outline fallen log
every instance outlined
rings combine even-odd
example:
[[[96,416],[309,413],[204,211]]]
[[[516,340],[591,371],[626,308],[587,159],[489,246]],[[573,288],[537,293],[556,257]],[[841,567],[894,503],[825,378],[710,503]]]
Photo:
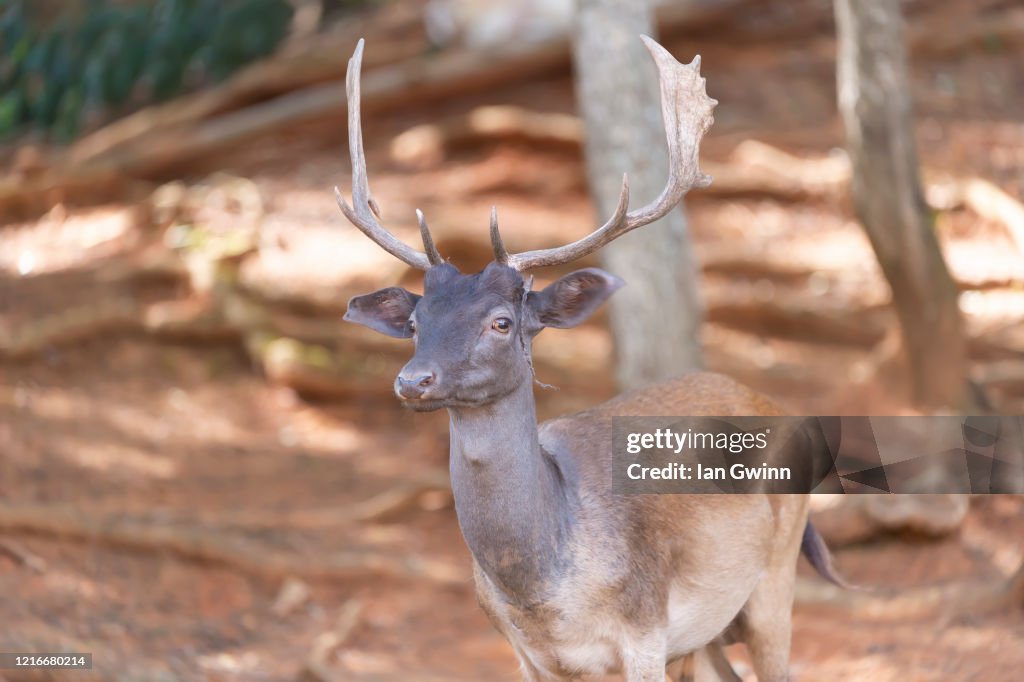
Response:
[[[68,153],[68,162],[75,164],[86,164],[118,148],[131,144],[160,130],[175,129],[233,111],[295,91],[345,78],[346,63],[341,46],[356,42],[360,33],[351,29],[318,36],[313,44],[305,43],[300,50],[292,50],[254,63],[223,83],[165,103],[144,108],[85,136],[73,144]],[[372,54],[368,54],[364,66],[369,71],[418,57],[423,51],[423,45],[406,39],[393,39],[375,46]]]
[[[129,200],[146,196],[153,188],[152,183],[135,178],[129,178],[116,168],[77,168],[58,165],[30,175],[14,173],[0,178],[0,225],[7,221],[30,220],[44,214],[58,204],[77,205],[94,205],[116,200]]]
[[[477,107],[466,113],[453,115],[438,122],[414,126],[393,139],[390,145],[390,156],[397,162],[407,167],[426,168],[440,165],[451,148],[475,142],[511,139],[549,147],[562,146],[577,151],[583,147],[584,131],[581,119],[572,114],[538,112],[512,105]]]
[[[228,533],[210,531],[203,527],[170,525],[163,523],[141,521],[123,516],[96,516],[83,509],[65,505],[28,504],[0,506],[0,531],[57,537],[106,546],[153,553],[170,553],[185,559],[222,565],[267,579],[282,580],[294,576],[309,581],[348,580],[373,576],[385,576],[404,579],[419,579],[446,584],[465,584],[469,576],[460,568],[413,554],[403,555],[369,549],[353,549],[322,555],[307,556]]]
[[[837,311],[825,308],[816,308],[772,302],[750,301],[720,301],[709,304],[706,316],[708,322],[765,336],[857,346],[874,346],[883,339],[890,324],[891,313],[887,306],[866,307],[861,309]]]
[[[389,147],[392,159],[408,167],[419,169],[438,166],[452,149],[470,143],[508,139],[536,144],[548,149],[555,145],[578,152],[584,143],[585,131],[581,120],[575,115],[553,112],[538,112],[516,106],[480,106],[466,113],[453,115],[438,122],[418,125],[396,136]],[[767,196],[784,201],[800,201],[817,198],[837,198],[842,196],[849,180],[849,163],[843,154],[816,159],[798,157],[760,142],[747,140],[739,144],[727,163],[704,160],[701,166],[715,179],[711,185],[694,194],[692,198],[707,197]]]
[[[0,358],[22,358],[37,354],[49,347],[73,342],[103,334],[131,331],[139,328],[140,302],[131,296],[117,296],[60,311],[12,327],[0,326]]]
[[[260,509],[226,511],[198,519],[205,525],[260,529],[273,528],[296,528],[307,529],[344,526],[348,524],[380,522],[390,520],[415,507],[424,493],[437,490],[450,492],[450,483],[447,470],[434,470],[401,482],[367,499],[340,507],[309,509],[283,509],[271,511]]]
[[[383,396],[391,394],[393,377],[369,370],[364,363],[366,354],[349,356],[350,362],[343,365],[327,347],[311,344],[307,344],[296,339],[263,333],[253,333],[245,335],[245,345],[249,356],[261,366],[267,380],[273,384],[290,388],[305,397],[320,399],[364,399],[370,396]]]
[[[752,249],[738,244],[730,244],[725,247],[705,249],[700,258],[701,269],[707,275],[718,275],[730,278],[753,280],[768,280],[775,283],[803,284],[813,277],[827,276],[838,277],[851,274],[837,267],[829,267],[807,261],[794,260],[791,255],[784,258],[784,254],[771,255],[762,249]],[[1015,289],[1024,286],[1024,278],[992,277],[982,273],[972,276],[951,272],[959,291],[988,291],[998,289]]]

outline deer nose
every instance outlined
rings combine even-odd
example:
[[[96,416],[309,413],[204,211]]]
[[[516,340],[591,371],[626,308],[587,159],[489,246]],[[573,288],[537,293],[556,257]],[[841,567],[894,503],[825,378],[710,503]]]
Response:
[[[415,371],[409,373],[403,372],[398,375],[395,388],[398,395],[403,398],[410,399],[417,399],[423,397],[429,387],[435,383],[437,375],[433,372],[426,373],[421,371]]]

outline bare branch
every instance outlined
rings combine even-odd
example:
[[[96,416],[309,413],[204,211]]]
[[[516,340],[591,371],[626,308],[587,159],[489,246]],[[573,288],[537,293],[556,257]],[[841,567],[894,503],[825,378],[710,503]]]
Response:
[[[709,186],[711,178],[700,171],[698,158],[700,142],[713,122],[712,111],[718,102],[705,94],[705,79],[699,75],[700,59],[697,55],[689,65],[680,64],[663,47],[647,36],[641,36],[658,68],[661,87],[662,113],[668,145],[669,177],[661,194],[650,204],[628,212],[629,188],[625,176],[618,205],[612,217],[602,226],[586,237],[566,246],[523,253],[509,256],[507,264],[518,270],[567,263],[593,252],[627,232],[659,220],[676,206],[691,188]]]
[[[386,251],[412,267],[424,270],[441,261],[422,217],[418,212],[421,232],[427,254],[417,251],[396,238],[379,224],[380,210],[369,190],[361,126],[360,97],[360,77],[364,40],[360,39],[348,65],[346,77],[346,92],[348,104],[348,131],[350,155],[352,170],[352,206],[348,205],[336,186],[335,193],[339,208],[349,221]]]

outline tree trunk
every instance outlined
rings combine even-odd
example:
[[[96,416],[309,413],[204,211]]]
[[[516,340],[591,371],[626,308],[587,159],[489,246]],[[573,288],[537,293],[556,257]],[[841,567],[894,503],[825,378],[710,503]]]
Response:
[[[902,334],[902,347],[909,369],[913,399],[921,406],[963,409],[967,406],[966,347],[957,289],[945,265],[922,192],[911,117],[911,99],[903,40],[903,24],[898,0],[834,0],[838,35],[838,98],[853,167],[853,194],[856,212],[866,230],[890,287]]]
[[[640,39],[641,33],[655,37],[649,2],[625,0],[578,0],[573,45],[578,100],[587,128],[585,152],[590,187],[602,222],[614,212],[624,171],[629,174],[632,207],[652,201],[666,184],[668,164],[664,131],[660,114],[657,72]],[[603,266],[629,283],[610,300],[610,316],[617,357],[617,378],[621,388],[632,388],[702,366],[699,330],[702,315],[684,211],[678,209],[656,223],[627,234],[602,250]]]

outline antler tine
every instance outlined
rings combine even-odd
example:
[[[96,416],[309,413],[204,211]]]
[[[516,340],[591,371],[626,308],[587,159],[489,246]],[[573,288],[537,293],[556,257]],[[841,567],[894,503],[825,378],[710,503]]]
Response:
[[[712,178],[700,171],[698,158],[700,142],[713,122],[712,112],[718,102],[706,95],[704,78],[699,75],[700,57],[696,56],[690,64],[681,64],[666,50],[651,38],[641,36],[658,69],[661,93],[661,107],[668,146],[669,166],[668,181],[660,194],[652,203],[632,211],[628,211],[629,189],[625,175],[617,209],[605,224],[586,237],[563,247],[533,251],[508,256],[508,265],[520,271],[534,267],[563,264],[587,255],[624,234],[660,219],[676,206],[691,188],[709,186]]]
[[[412,267],[425,270],[441,260],[434,247],[425,223],[421,217],[420,226],[427,254],[415,250],[393,236],[378,221],[380,211],[369,190],[362,136],[360,102],[360,78],[364,41],[360,39],[348,64],[346,79],[346,91],[348,106],[348,132],[350,156],[352,171],[352,206],[347,205],[338,187],[334,188],[338,206],[347,219],[367,236],[386,251]]]
[[[437,265],[444,262],[434,243],[424,216],[420,209],[415,210],[425,251],[431,265]]]
[[[615,211],[606,223],[586,237],[562,247],[525,252],[507,256],[506,264],[520,272],[531,268],[563,264],[576,260],[593,252],[632,228],[626,228],[629,193],[628,176],[624,174],[618,202]]]
[[[504,265],[508,265],[510,256],[505,247],[499,231],[496,206],[492,206],[490,217],[490,236],[494,255],[496,262]]]

